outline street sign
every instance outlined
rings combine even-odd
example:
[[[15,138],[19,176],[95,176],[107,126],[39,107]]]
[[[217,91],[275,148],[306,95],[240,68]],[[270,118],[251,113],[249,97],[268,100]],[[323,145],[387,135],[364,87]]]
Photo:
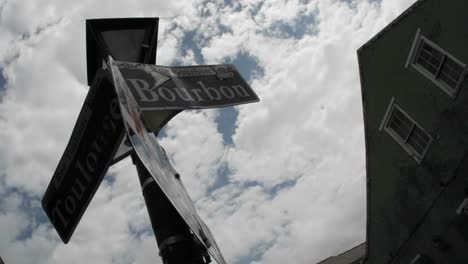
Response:
[[[101,70],[96,75],[95,82],[91,85],[68,144],[45,193],[42,200],[42,206],[64,243],[68,243],[70,238],[97,189],[111,162],[124,135],[124,128],[117,99],[109,73]]]
[[[142,111],[177,109],[196,109],[228,106],[259,101],[259,98],[251,88],[245,81],[233,65],[226,64],[177,67],[168,67],[144,64],[115,61],[116,64]]]
[[[90,19],[86,20],[86,48],[88,85],[92,81],[96,72],[101,66],[103,61],[110,55],[117,60],[155,64],[157,43],[158,25],[159,19],[155,17],[153,18],[123,18],[101,19]],[[126,145],[122,141],[111,165],[116,163],[128,156],[132,150],[130,146]]]
[[[106,66],[103,59],[110,55],[117,59],[135,62],[155,63],[158,23],[158,18],[123,18],[121,19],[95,19],[86,21],[86,40],[88,80],[90,87],[86,99],[74,128],[69,142],[43,197],[42,206],[64,243],[68,243],[70,238],[96,191],[109,166],[128,156],[132,150],[130,143],[125,144],[124,137],[125,131],[121,118],[119,106],[110,71]],[[153,117],[153,127],[160,128],[181,110],[173,110],[169,113],[162,113]]]
[[[95,73],[101,66],[103,60],[107,59],[107,55],[111,55],[114,59],[123,61],[136,62],[155,64],[157,43],[158,26],[159,18],[123,18],[101,19],[90,19],[86,20],[86,47],[88,84],[90,85],[94,78]]]
[[[146,125],[141,118],[141,109],[126,83],[117,66],[110,60],[114,82],[114,86],[119,99],[121,113],[128,136],[137,155],[156,182],[191,230],[199,240],[201,244],[205,246],[208,251],[219,264],[224,264],[226,263],[209,229],[199,216],[190,198],[177,173],[170,163],[167,155],[164,150],[159,144],[154,134],[147,131]]]

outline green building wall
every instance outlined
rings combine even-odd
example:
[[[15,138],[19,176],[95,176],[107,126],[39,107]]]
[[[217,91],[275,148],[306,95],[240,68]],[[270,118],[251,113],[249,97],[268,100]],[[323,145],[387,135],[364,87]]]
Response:
[[[417,30],[421,29],[421,34],[448,52],[459,60],[468,65],[468,0],[420,0],[377,35],[357,51],[360,69],[365,130],[367,169],[367,254],[366,263],[382,264],[387,263],[409,263],[418,254],[427,255],[434,263],[449,264],[468,263],[468,238],[462,229],[468,222],[463,216],[457,216],[455,211],[466,195],[468,172],[468,77],[463,82],[456,98],[451,97],[434,83],[412,67],[405,67]],[[432,136],[433,140],[424,158],[419,165],[384,129],[379,129],[392,97],[397,104]]]

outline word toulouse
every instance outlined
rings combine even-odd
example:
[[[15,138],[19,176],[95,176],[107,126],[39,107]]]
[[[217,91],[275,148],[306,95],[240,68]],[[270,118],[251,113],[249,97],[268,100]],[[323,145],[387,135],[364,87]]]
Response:
[[[79,209],[77,205],[81,205],[84,201],[81,200],[85,197],[85,192],[89,189],[88,185],[92,185],[97,181],[102,180],[92,175],[99,167],[101,162],[103,161],[101,157],[104,151],[115,145],[115,142],[110,141],[110,140],[117,130],[117,121],[121,119],[120,113],[118,109],[118,105],[117,98],[113,98],[110,103],[110,113],[105,115],[101,124],[102,128],[102,133],[97,133],[95,140],[91,142],[89,150],[78,158],[73,169],[76,173],[76,177],[70,187],[71,192],[61,199],[57,200],[51,216],[53,222],[68,228],[69,223],[66,216],[76,214]]]
[[[191,67],[167,67],[152,65],[133,64],[124,62],[118,62],[118,67],[124,78],[129,89],[143,110],[200,108],[225,106],[245,103],[254,102],[259,100],[257,96],[232,65],[193,66]]]
[[[97,81],[91,86],[69,142],[56,170],[42,201],[45,211],[64,242],[67,243],[100,183],[124,135],[124,129],[118,101],[113,85],[110,80],[106,78],[104,73],[98,73]]]

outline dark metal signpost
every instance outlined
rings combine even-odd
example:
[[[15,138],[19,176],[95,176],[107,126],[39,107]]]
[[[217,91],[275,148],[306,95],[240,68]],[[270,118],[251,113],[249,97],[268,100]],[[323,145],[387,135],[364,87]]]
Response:
[[[182,183],[180,176],[170,163],[165,151],[159,144],[155,136],[168,121],[182,110],[218,107],[259,101],[257,96],[232,65],[208,65],[184,67],[168,67],[152,65],[155,60],[157,32],[157,19],[121,19],[87,20],[87,42],[88,78],[92,78],[89,91],[68,144],[48,187],[42,201],[43,208],[63,241],[68,242],[104,176],[109,166],[117,162],[130,154],[136,167],[153,229],[163,262],[168,264],[183,263],[211,263],[210,255],[220,264],[226,263],[209,229],[199,216]]]

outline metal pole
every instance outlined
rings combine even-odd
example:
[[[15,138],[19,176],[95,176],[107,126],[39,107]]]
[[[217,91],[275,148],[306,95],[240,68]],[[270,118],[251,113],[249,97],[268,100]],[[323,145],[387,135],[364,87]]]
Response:
[[[146,205],[159,250],[159,254],[162,259],[164,264],[206,264],[212,262],[204,246],[201,245],[191,232],[185,222],[162,191],[135,152],[132,152],[132,160],[136,167]]]

